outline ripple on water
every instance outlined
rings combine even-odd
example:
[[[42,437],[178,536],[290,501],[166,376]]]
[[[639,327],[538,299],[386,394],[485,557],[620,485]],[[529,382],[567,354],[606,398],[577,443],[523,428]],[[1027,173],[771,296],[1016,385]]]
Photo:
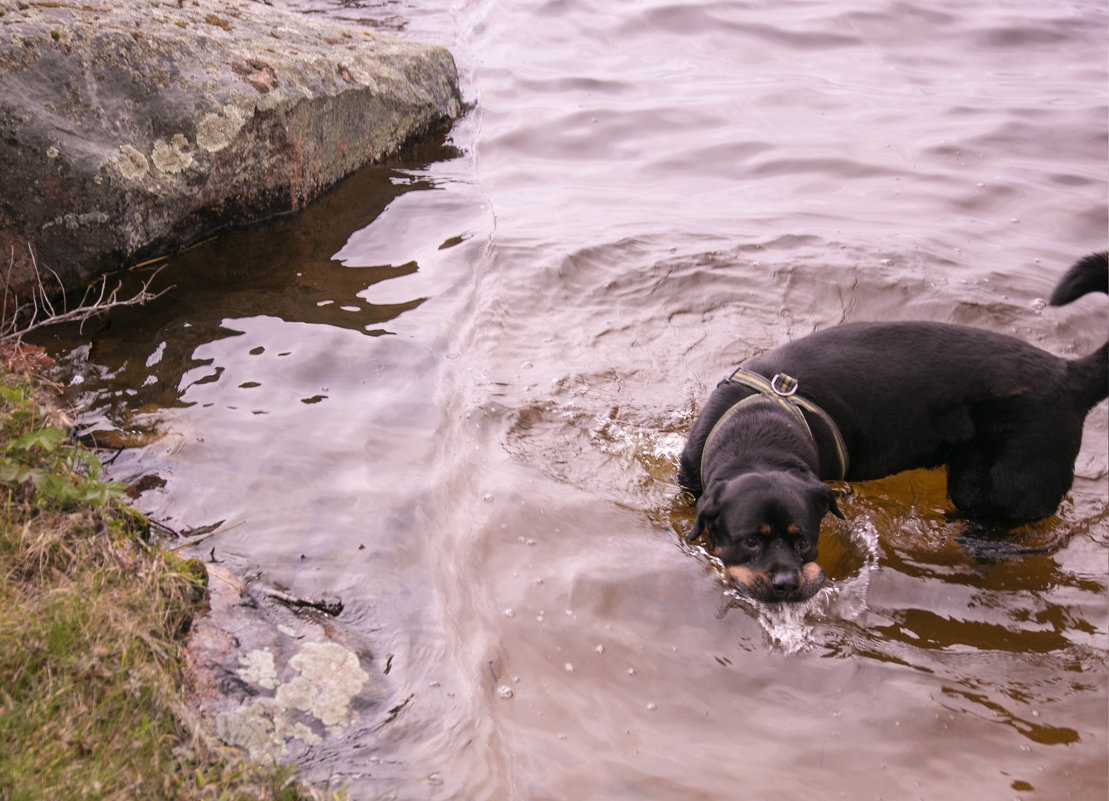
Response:
[[[694,513],[674,500],[673,462],[699,403],[735,363],[811,331],[855,320],[924,319],[964,323],[1011,333],[1071,357],[1105,341],[1103,296],[1060,310],[1037,304],[1075,253],[1105,245],[1105,3],[835,2],[714,3],[472,0],[385,3],[273,0],[452,46],[473,111],[441,142],[350,178],[304,211],[175,256],[177,289],[146,309],[119,310],[76,336],[73,366],[89,406],[81,424],[119,434],[115,470],[163,473],[167,486],[142,497],[187,524],[248,520],[214,542],[223,559],[237,553],[270,580],[340,593],[348,611],[337,622],[359,636],[359,664],[382,694],[347,735],[326,737],[307,754],[312,777],[350,782],[353,796],[412,798],[686,798],[833,796],[932,797],[1105,796],[1106,408],[1091,415],[1074,491],[1058,517],[1024,534],[1024,550],[984,550],[982,539],[950,517],[937,476],[913,473],[892,483],[853,486],[820,538],[828,585],[804,606],[770,610],[730,596],[710,557],[680,544]],[[271,684],[265,659],[255,655],[246,672]]]

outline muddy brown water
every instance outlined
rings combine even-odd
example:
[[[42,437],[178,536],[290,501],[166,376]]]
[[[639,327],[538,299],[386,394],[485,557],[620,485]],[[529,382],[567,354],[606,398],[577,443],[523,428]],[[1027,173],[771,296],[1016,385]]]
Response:
[[[155,282],[176,287],[151,305],[46,337],[83,412],[82,430],[117,452],[109,470],[122,481],[157,473],[166,483],[141,495],[138,506],[175,529],[234,525],[191,551],[239,576],[304,598],[340,597],[339,617],[283,630],[293,642],[342,642],[358,663],[341,667],[363,689],[350,707],[300,737],[269,733],[314,779],[343,781],[357,798],[446,799],[1094,799],[1107,797],[1107,416],[1104,402],[1090,415],[1073,491],[1057,516],[989,549],[947,515],[941,473],[912,473],[848,488],[845,523],[829,521],[820,536],[830,585],[803,608],[760,608],[730,594],[717,564],[679,538],[693,514],[675,500],[674,463],[697,406],[731,366],[790,338],[847,321],[917,319],[961,322],[1012,334],[1071,358],[1105,341],[1106,298],[1093,296],[1062,310],[1042,304],[1063,268],[1107,240],[1106,9],[1103,2],[721,2],[446,0],[376,5],[309,0],[294,7],[447,45],[457,56],[471,112],[442,140],[351,178],[304,213],[226,235],[171,260]],[[229,638],[222,652],[239,701],[273,694],[258,660],[287,658],[279,646],[243,654]]]

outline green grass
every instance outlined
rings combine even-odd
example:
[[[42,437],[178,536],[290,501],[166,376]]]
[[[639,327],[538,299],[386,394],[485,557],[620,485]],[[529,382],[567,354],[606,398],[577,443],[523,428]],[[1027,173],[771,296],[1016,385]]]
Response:
[[[44,411],[30,380],[0,368],[0,801],[45,799],[279,799],[283,801],[325,797],[325,792],[299,784],[290,768],[253,764],[209,738],[184,700],[187,677],[182,639],[205,597],[204,567],[150,545],[148,523],[121,501],[120,486],[103,480],[96,455],[71,442],[57,416]]]

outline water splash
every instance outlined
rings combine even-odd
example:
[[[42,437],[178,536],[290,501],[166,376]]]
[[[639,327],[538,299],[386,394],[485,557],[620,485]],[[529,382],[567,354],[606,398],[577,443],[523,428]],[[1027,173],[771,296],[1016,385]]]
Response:
[[[853,521],[846,529],[850,547],[860,553],[862,566],[857,572],[845,578],[829,582],[812,598],[800,603],[767,603],[752,599],[731,587],[725,592],[731,600],[729,606],[741,606],[751,612],[769,637],[772,647],[788,655],[808,651],[818,644],[818,631],[820,623],[831,620],[860,620],[868,610],[866,598],[871,572],[878,567],[879,543],[877,528],[868,516]]]
[[[677,469],[679,457],[685,443],[685,437],[681,434],[652,427],[639,426],[622,421],[610,415],[596,417],[588,432],[594,444],[605,453],[625,459],[629,462],[638,462],[651,473],[669,473]]]

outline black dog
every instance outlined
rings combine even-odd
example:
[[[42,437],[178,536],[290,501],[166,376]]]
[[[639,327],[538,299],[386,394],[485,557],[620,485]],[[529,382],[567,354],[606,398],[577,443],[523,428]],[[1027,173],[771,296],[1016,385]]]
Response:
[[[1066,361],[1013,337],[962,326],[925,322],[848,324],[813,334],[751,360],[717,386],[692,429],[680,460],[679,484],[699,501],[691,540],[703,535],[733,581],[757,599],[775,602],[805,600],[817,592],[825,578],[816,561],[819,523],[827,512],[842,517],[827,479],[869,480],[908,469],[947,466],[947,496],[964,516],[992,525],[1012,526],[1052,515],[1071,486],[1085,418],[1090,409],[1109,394],[1109,343],[1084,358]],[[1053,292],[1051,305],[1064,305],[1091,291],[1109,292],[1109,259],[1099,252],[1074,264]]]

